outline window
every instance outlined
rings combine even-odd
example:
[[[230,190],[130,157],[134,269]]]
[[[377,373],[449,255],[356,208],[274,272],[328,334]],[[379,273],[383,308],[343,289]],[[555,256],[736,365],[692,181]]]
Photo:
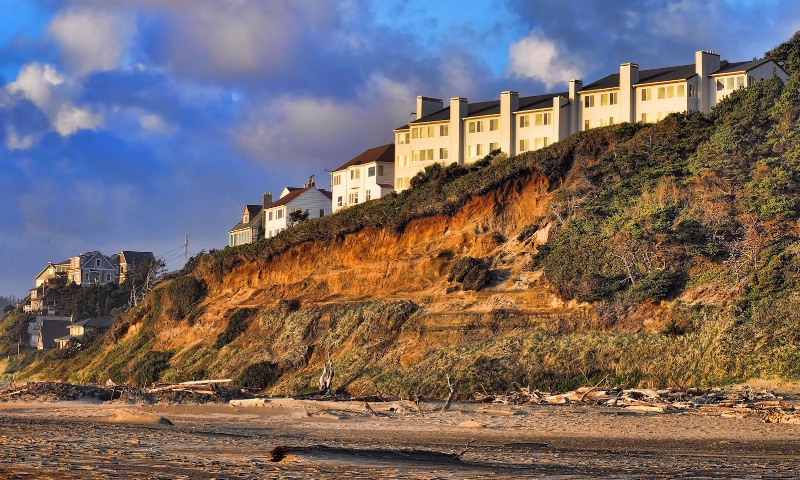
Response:
[[[591,127],[591,120],[584,120],[584,131],[589,130]]]
[[[337,206],[340,207],[343,205],[343,198],[342,196],[338,196],[337,199]]]
[[[107,282],[111,280],[111,276],[110,274],[106,274],[106,280]]]
[[[723,90],[724,88],[724,83],[721,81],[723,80],[717,80],[717,91]]]
[[[666,89],[666,94],[667,98],[674,98],[675,96],[675,87],[673,86],[667,86]]]
[[[612,92],[608,92],[610,93],[605,93],[600,95],[600,105],[603,106],[613,105],[616,104],[616,93]]]
[[[730,90],[734,89],[734,77],[728,77],[726,80],[726,89]]]
[[[350,176],[351,180],[361,179],[360,178],[360,170],[358,169],[354,169],[350,170]]]
[[[476,146],[476,150],[477,156],[479,156],[483,155],[483,153],[482,144],[477,144]]]
[[[100,259],[96,259],[96,267],[100,267],[101,265],[101,261]]]
[[[384,174],[384,165],[378,165],[377,168],[377,172],[378,176],[383,176]]]
[[[499,129],[499,119],[490,119],[489,122],[489,131],[495,131]]]
[[[408,178],[403,178],[397,177],[396,180],[395,184],[395,188],[399,190],[400,189],[408,188],[409,183]]]
[[[409,133],[405,132],[406,133],[398,133],[397,136],[397,143],[400,144],[407,144],[409,141]]]
[[[449,157],[449,149],[447,148],[440,148],[439,151],[439,159],[442,160],[447,160]]]
[[[371,200],[371,190],[366,190],[365,195],[365,201]]]
[[[439,128],[439,135],[442,136],[449,136],[449,125],[445,125],[440,125]]]
[[[685,95],[685,86],[681,84],[676,87],[676,96],[679,97],[684,97]]]
[[[548,146],[549,142],[549,138],[548,137],[545,137],[541,138],[536,138],[534,142],[534,149],[540,149],[545,147]]]
[[[321,218],[325,216],[325,211],[324,209],[320,209],[319,212],[319,218]]]
[[[643,123],[647,123],[651,120],[648,119],[650,118],[648,114],[646,113],[642,113],[641,118],[641,122]]]
[[[429,126],[416,127],[412,129],[412,138],[428,138],[434,136],[434,126]]]
[[[271,221],[273,220],[273,211],[269,211],[268,214],[268,220]]]
[[[589,108],[594,107],[594,95],[588,95],[584,97],[584,106],[585,108]]]
[[[529,120],[529,115],[523,115],[519,116],[519,127],[522,128],[528,127],[530,125]]]
[[[609,117],[608,122],[609,125],[614,125],[614,117]]]
[[[332,184],[335,186],[340,185],[341,183],[341,175],[339,174],[333,176]]]
[[[276,213],[276,219],[281,219],[283,218],[284,210],[285,209],[278,209]]]
[[[744,81],[745,77],[743,76],[737,76],[736,79],[736,87],[739,88],[744,87]]]
[[[493,142],[489,144],[489,153],[490,153],[496,150],[499,150],[499,143],[497,142]]]
[[[529,145],[529,141],[528,139],[524,139],[519,141],[519,149],[520,153],[523,152],[530,150]]]
[[[419,138],[419,130],[417,127],[413,127],[411,131],[411,137],[412,139],[416,139]]]
[[[665,118],[667,114],[664,112],[658,112],[657,119],[659,121]]]
[[[412,150],[412,161],[418,161],[420,160],[419,156],[419,152],[418,150],[414,150],[413,152]]]
[[[468,156],[471,157],[481,156],[483,151],[482,146],[481,144],[477,144],[475,145],[469,145],[468,150]]]
[[[473,122],[469,122],[469,124],[468,129],[469,133],[479,133],[483,131],[482,125],[482,121],[471,121]]]
[[[535,115],[534,122],[535,126],[539,126],[550,125],[551,121],[551,114],[546,112],[544,113],[538,113]]]
[[[614,92],[610,92],[612,93],[609,93],[610,105],[614,105],[618,103],[618,93]]]
[[[665,99],[666,97],[666,88],[664,87],[658,87],[658,94],[657,98],[660,99]]]
[[[648,101],[652,100],[652,93],[650,88],[643,88],[641,91],[641,100],[644,101]]]
[[[354,192],[356,193],[351,193],[349,196],[349,204],[357,204],[358,202],[358,192]]]
[[[415,158],[413,159],[420,161],[427,161],[434,160],[433,155],[434,150],[433,149],[429,149],[425,150],[413,151]]]
[[[370,166],[369,168],[368,166],[367,175],[369,177],[374,177],[376,173],[376,167],[374,166]]]
[[[697,93],[696,86],[694,85],[688,85],[688,97],[691,98],[697,98]]]

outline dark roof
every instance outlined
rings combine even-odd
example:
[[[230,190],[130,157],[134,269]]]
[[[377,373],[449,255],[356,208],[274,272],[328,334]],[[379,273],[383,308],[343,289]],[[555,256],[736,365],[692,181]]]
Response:
[[[43,348],[51,348],[55,346],[55,339],[69,334],[68,327],[70,323],[59,320],[44,319],[40,331]]]
[[[534,96],[520,97],[519,111],[533,110],[552,107],[554,97],[567,97],[569,92],[559,92],[561,93],[556,93]]]
[[[561,92],[532,96],[520,97],[520,106],[518,111],[523,110],[531,110],[543,108],[547,108],[548,105],[552,105],[552,98],[559,96],[567,96],[568,92]],[[482,102],[469,103],[466,117],[474,117],[500,114],[500,99]],[[450,107],[448,106],[434,113],[411,122],[394,130],[404,130],[409,128],[413,124],[434,122],[448,120],[450,119]]]
[[[731,73],[744,72],[748,71],[773,60],[768,58],[764,58],[764,59],[730,63],[724,62],[728,64],[722,66],[720,69],[710,75],[715,75]]]
[[[271,209],[275,207],[283,206],[303,194],[307,191],[316,188],[313,186],[311,187],[302,188],[300,187],[285,187],[291,192],[289,193],[270,205],[267,209]],[[332,193],[326,190],[322,189],[318,189],[320,193],[321,193],[331,200],[332,197]]]
[[[688,79],[696,75],[696,66],[693,64],[678,66],[653,69],[640,71],[639,76],[639,81],[635,83],[637,85],[651,83],[656,83]]]
[[[111,328],[113,321],[111,318],[91,318],[78,322],[76,322],[72,325],[79,325],[85,328],[96,328],[100,329],[105,328]]]
[[[696,75],[695,64],[684,65],[644,70],[639,70],[639,81],[634,84],[636,85],[665,82],[679,80],[684,80]],[[587,91],[616,88],[619,87],[620,73],[613,73],[581,88],[581,92]]]
[[[333,171],[338,171],[343,170],[352,166],[376,162],[382,162],[393,163],[395,150],[393,143],[373,148],[367,150],[336,169]]]
[[[230,231],[232,232],[238,230],[248,227],[252,227],[258,224],[261,220],[261,213],[263,206],[259,204],[249,204],[244,207],[248,210],[249,218],[249,223],[238,222]]]
[[[124,263],[131,265],[139,263],[145,261],[151,261],[155,260],[154,254],[151,252],[125,251],[120,252],[120,259],[124,259]]]

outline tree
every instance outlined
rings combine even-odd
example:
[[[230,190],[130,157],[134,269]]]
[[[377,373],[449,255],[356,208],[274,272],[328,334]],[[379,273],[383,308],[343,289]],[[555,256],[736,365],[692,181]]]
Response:
[[[291,228],[292,227],[309,219],[309,210],[306,209],[305,211],[300,209],[292,211],[288,214],[287,219],[287,226]]]

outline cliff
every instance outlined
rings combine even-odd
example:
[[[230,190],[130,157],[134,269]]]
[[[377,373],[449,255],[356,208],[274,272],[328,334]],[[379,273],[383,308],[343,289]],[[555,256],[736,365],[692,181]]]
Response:
[[[74,381],[177,381],[232,376],[242,384],[277,393],[295,393],[312,389],[328,357],[337,369],[333,387],[353,393],[445,395],[445,374],[458,378],[460,396],[519,388],[566,389],[607,378],[609,383],[652,387],[706,385],[758,377],[794,380],[800,376],[796,304],[800,266],[798,262],[800,205],[799,78],[794,74],[787,86],[774,78],[733,94],[708,115],[672,115],[655,125],[620,125],[583,132],[547,148],[512,158],[489,158],[470,167],[431,167],[413,181],[410,191],[354,207],[327,218],[306,222],[275,238],[257,244],[208,253],[192,260],[182,274],[163,283],[139,306],[119,318],[106,338],[80,353],[29,358],[7,367],[21,379],[64,379]]]

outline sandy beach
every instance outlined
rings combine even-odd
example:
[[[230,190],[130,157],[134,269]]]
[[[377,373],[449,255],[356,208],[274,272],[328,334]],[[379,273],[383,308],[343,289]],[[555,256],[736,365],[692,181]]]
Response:
[[[531,405],[522,406],[457,403],[444,413],[439,402],[423,402],[421,415],[410,402],[326,402],[269,398],[260,405],[188,404],[132,405],[120,402],[0,402],[0,478],[20,479],[146,478],[183,479],[208,478],[534,478],[557,479],[600,478],[652,479],[659,478],[800,478],[800,425],[765,423],[759,415],[739,417],[689,413],[637,413],[614,407]]]

